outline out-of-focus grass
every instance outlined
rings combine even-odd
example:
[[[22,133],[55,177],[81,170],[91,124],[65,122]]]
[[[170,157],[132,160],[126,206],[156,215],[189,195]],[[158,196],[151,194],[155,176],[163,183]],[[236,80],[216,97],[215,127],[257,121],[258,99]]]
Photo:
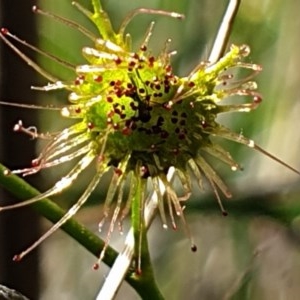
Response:
[[[296,299],[300,292],[298,285],[299,271],[299,249],[296,236],[280,224],[262,217],[248,216],[246,211],[239,216],[224,218],[218,215],[208,215],[198,210],[189,210],[188,221],[199,248],[196,254],[190,253],[188,243],[183,234],[163,231],[158,221],[150,231],[150,240],[158,281],[167,299],[220,299],[236,295],[237,299]],[[232,43],[249,45],[252,50],[250,62],[262,64],[264,70],[257,79],[264,101],[257,111],[246,114],[233,114],[222,118],[222,122],[256,141],[266,149],[296,167],[300,168],[298,156],[299,146],[298,116],[300,112],[299,100],[300,64],[299,53],[300,33],[299,0],[279,1],[244,0],[241,6],[231,39]],[[186,14],[186,20],[182,21],[152,16],[138,16],[128,28],[137,41],[141,39],[150,21],[154,19],[158,22],[151,43],[155,53],[159,52],[167,38],[172,37],[172,47],[179,52],[173,60],[179,74],[186,74],[199,61],[207,58],[227,1],[208,0],[130,1],[108,0],[103,3],[112,16],[116,26],[128,11],[136,7],[147,7],[178,11]],[[95,260],[73,242],[58,235],[43,243],[43,277],[45,278],[42,299],[92,299],[107,269],[102,268],[103,273],[90,270]],[[289,203],[299,201],[297,191],[298,177],[269,159],[244,147],[228,144],[229,148],[245,169],[242,173],[233,173],[220,164],[219,169],[225,180],[235,192],[234,201],[250,200],[258,195],[262,197],[268,191],[274,191],[276,198]],[[85,62],[80,53],[80,48],[88,42],[82,35],[51,20],[39,17],[40,23],[38,30],[41,37],[40,47],[54,52],[72,62]],[[41,7],[84,23],[83,19],[71,5],[70,1],[52,1],[40,0]],[[42,113],[40,126],[46,131],[56,130],[65,126],[65,120],[60,121],[49,113]],[[64,93],[41,97],[41,103],[62,104],[66,101]],[[97,208],[88,208],[81,216],[87,216],[90,226],[96,229],[98,217]],[[117,299],[137,299],[133,292],[121,291]],[[201,201],[208,197],[214,202],[212,193],[203,195],[196,193],[191,201]],[[58,75],[63,71],[56,66],[47,62],[47,67]],[[117,236],[116,244],[122,245],[123,238]],[[64,73],[62,78],[68,78],[69,73]],[[54,168],[53,175],[58,176]],[[73,195],[69,201],[74,201]]]

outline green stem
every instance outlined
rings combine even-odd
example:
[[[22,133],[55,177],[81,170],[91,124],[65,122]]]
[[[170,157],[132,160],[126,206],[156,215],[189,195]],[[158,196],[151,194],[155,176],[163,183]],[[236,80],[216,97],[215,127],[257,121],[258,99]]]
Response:
[[[148,245],[147,235],[146,230],[143,230],[142,235],[142,247],[141,256],[142,266],[141,273],[137,274],[136,272],[132,273],[128,281],[131,285],[136,290],[143,300],[165,300],[159,289],[155,280],[154,274],[151,261]]]
[[[161,293],[156,283],[152,266],[149,250],[147,236],[147,230],[143,213],[144,213],[145,201],[144,193],[146,186],[147,181],[137,176],[137,184],[136,193],[133,200],[132,207],[131,220],[134,233],[135,248],[134,254],[134,258],[136,262],[135,267],[136,268],[129,278],[131,284],[137,291],[143,300],[163,300],[164,298]],[[141,289],[138,287],[140,286],[144,287]]]

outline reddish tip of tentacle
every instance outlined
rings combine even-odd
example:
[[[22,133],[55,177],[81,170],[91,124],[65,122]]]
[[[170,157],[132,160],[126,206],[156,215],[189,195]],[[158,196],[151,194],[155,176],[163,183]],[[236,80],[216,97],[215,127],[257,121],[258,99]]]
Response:
[[[191,244],[191,251],[193,252],[197,252],[197,247],[194,243],[192,246]]]
[[[142,270],[139,268],[138,267],[135,271],[135,273],[137,276],[141,276],[142,274]]]
[[[17,262],[21,261],[22,257],[21,255],[17,254],[18,255],[14,255],[13,260],[13,261]]]
[[[35,14],[38,10],[38,7],[35,5],[33,7],[32,5],[32,10]]]
[[[98,270],[99,268],[99,263],[95,263],[93,266],[94,271],[95,270]]]
[[[225,217],[228,216],[228,212],[226,211],[222,211],[222,215]]]
[[[253,102],[258,104],[262,102],[262,97],[257,95],[253,97]]]
[[[6,28],[1,28],[0,31],[3,35],[7,35],[9,32],[10,31]]]

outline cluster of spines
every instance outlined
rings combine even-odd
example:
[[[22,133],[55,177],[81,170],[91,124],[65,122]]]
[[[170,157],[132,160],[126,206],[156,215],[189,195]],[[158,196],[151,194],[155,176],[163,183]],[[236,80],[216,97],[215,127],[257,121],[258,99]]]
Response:
[[[109,242],[111,233],[118,218],[122,221],[130,210],[132,190],[121,212],[124,186],[127,179],[134,187],[137,179],[151,178],[154,188],[160,199],[158,204],[165,229],[167,223],[162,199],[164,195],[160,188],[161,182],[166,190],[167,204],[173,228],[176,229],[175,214],[181,217],[191,240],[192,250],[196,250],[184,218],[181,202],[186,200],[191,192],[190,176],[187,172],[188,167],[201,184],[202,173],[213,188],[223,214],[227,214],[223,207],[218,192],[219,188],[227,198],[232,196],[224,183],[202,156],[200,150],[206,152],[230,165],[233,170],[239,169],[238,165],[224,149],[206,140],[192,156],[186,155],[184,162],[178,162],[177,173],[185,192],[184,197],[178,197],[174,191],[171,183],[167,180],[166,173],[172,167],[172,163],[163,164],[161,158],[156,154],[159,144],[150,144],[149,148],[142,149],[151,163],[136,161],[136,167],[129,166],[132,153],[125,152],[120,160],[112,161],[107,152],[108,134],[119,130],[125,138],[135,131],[143,132],[150,136],[157,135],[163,141],[167,139],[171,133],[164,128],[165,119],[160,114],[155,121],[150,122],[152,110],[159,108],[165,111],[179,142],[192,138],[201,140],[206,135],[215,135],[247,145],[269,156],[299,174],[297,171],[263,150],[252,141],[232,132],[210,120],[205,119],[203,113],[195,111],[199,108],[199,102],[214,116],[221,112],[234,111],[251,111],[262,101],[260,95],[255,91],[256,85],[249,81],[260,69],[258,65],[241,63],[240,59],[249,54],[249,48],[245,46],[233,46],[228,54],[213,64],[201,63],[185,78],[178,78],[174,75],[169,61],[172,53],[167,51],[169,40],[160,56],[156,58],[148,54],[148,42],[152,33],[153,23],[149,27],[139,51],[135,53],[129,52],[130,46],[125,37],[124,31],[128,23],[136,13],[155,13],[180,18],[179,14],[160,11],[138,9],[125,19],[118,34],[113,33],[108,17],[93,0],[94,14],[88,12],[78,4],[73,3],[96,24],[104,39],[98,38],[76,23],[42,11],[34,6],[34,11],[51,17],[79,30],[94,41],[95,48],[84,47],[83,53],[90,64],[76,67],[53,56],[41,53],[74,70],[77,76],[71,84],[62,82],[50,75],[12,45],[4,36],[9,36],[41,54],[40,50],[13,36],[5,29],[1,29],[1,38],[37,71],[54,83],[43,88],[46,91],[54,89],[66,88],[73,91],[68,99],[73,103],[62,110],[64,116],[84,119],[83,121],[63,131],[54,137],[38,158],[32,162],[32,168],[12,171],[26,175],[37,172],[41,169],[54,166],[79,156],[83,156],[71,171],[55,184],[53,188],[38,196],[23,203],[2,208],[0,210],[13,208],[29,204],[60,192],[72,184],[79,174],[96,158],[97,171],[86,190],[77,202],[60,221],[33,245],[15,259],[18,260],[38,245],[78,211],[98,184],[103,173],[112,167],[114,171],[105,202],[104,216],[99,228],[109,214],[111,203],[118,192],[117,204],[113,214],[104,248],[100,254],[101,259]],[[245,95],[253,97],[253,103],[220,106],[215,103],[230,95]],[[106,111],[99,129],[93,119],[86,116],[90,108],[100,102],[105,103]],[[224,69],[238,67],[254,70],[254,74],[240,81],[232,79],[231,74],[223,74]],[[187,106],[198,119],[195,129],[199,129],[200,133],[188,131],[186,127],[188,116],[184,110],[178,111],[175,106],[182,108],[184,101],[188,101]],[[15,131],[22,131],[34,137],[42,137],[34,128],[24,128],[22,123],[18,123]],[[178,147],[173,147],[169,152],[176,156],[185,153],[183,143]],[[91,134],[96,131],[100,132],[100,139],[97,135],[98,148],[95,150],[95,140],[90,140]],[[220,82],[223,88],[214,89]],[[149,68],[151,76],[146,74]],[[140,196],[144,195],[144,189]]]

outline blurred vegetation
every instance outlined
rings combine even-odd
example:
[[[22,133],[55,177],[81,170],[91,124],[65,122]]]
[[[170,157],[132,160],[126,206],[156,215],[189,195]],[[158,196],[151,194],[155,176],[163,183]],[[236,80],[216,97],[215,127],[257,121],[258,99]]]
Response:
[[[232,154],[244,167],[244,171],[233,173],[221,164],[216,167],[234,193],[233,199],[223,201],[229,212],[229,217],[222,217],[212,194],[209,189],[204,193],[196,189],[186,208],[188,222],[198,247],[198,253],[190,253],[189,244],[182,232],[163,231],[159,220],[152,225],[149,234],[151,252],[158,283],[166,299],[255,299],[259,300],[278,299],[299,299],[300,258],[299,243],[300,224],[297,216],[300,211],[299,192],[299,178],[265,156],[245,147],[224,142]],[[267,1],[243,0],[230,41],[236,44],[248,44],[252,51],[249,61],[263,65],[263,71],[256,79],[264,100],[260,107],[254,112],[222,116],[221,122],[253,139],[265,149],[300,170],[299,153],[300,136],[297,130],[300,92],[299,88],[300,76],[299,42],[300,20],[298,16],[299,0],[282,1],[278,0]],[[172,37],[172,47],[179,51],[174,60],[176,71],[182,75],[186,74],[201,60],[207,59],[225,8],[228,1],[194,0],[132,0],[128,1],[106,0],[103,4],[111,16],[117,28],[124,17],[131,9],[138,7],[150,7],[185,13],[186,19],[181,21],[161,17],[142,15],[135,18],[130,25],[129,29],[138,45],[150,21],[157,21],[151,44],[155,53],[159,52],[167,38]],[[42,275],[43,281],[41,299],[93,299],[109,270],[104,266],[97,272],[91,270],[95,259],[75,242],[59,233],[42,244]],[[34,16],[38,18],[39,47],[77,64],[84,62],[79,49],[90,43],[81,34],[46,17]],[[44,9],[67,17],[91,29],[84,17],[75,10],[70,0],[40,1],[39,5]],[[65,127],[65,120],[58,120],[57,115],[44,111],[40,116],[40,131],[54,131]],[[84,208],[77,218],[96,232],[100,209],[99,205]],[[40,103],[61,105],[66,102],[66,93],[41,94]],[[40,62],[49,70],[65,79],[72,79],[71,74],[41,57]],[[133,290],[125,284],[116,299],[139,299]],[[80,192],[80,185],[69,193],[57,198],[57,201],[74,202]],[[59,176],[55,168],[46,174],[45,186],[49,187]],[[114,246],[121,249],[125,238],[115,233]],[[99,204],[103,198],[102,186],[90,202]],[[46,84],[42,78],[38,84]]]

